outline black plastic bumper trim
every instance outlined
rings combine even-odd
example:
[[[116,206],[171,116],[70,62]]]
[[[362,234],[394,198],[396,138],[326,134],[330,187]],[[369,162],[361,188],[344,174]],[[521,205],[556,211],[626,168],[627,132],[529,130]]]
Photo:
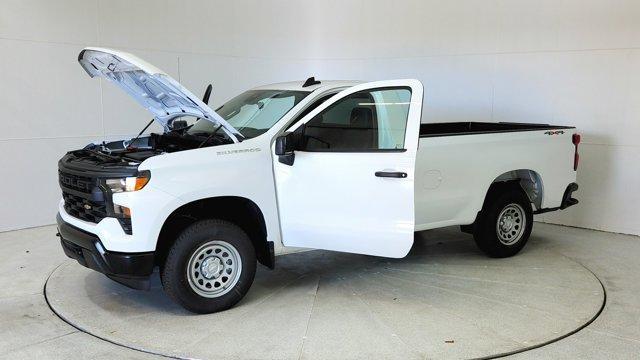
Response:
[[[81,265],[104,274],[111,279],[124,285],[136,289],[149,289],[150,285],[149,279],[154,269],[154,252],[132,253],[126,253],[106,251],[97,236],[75,227],[64,221],[58,213],[57,218],[58,232],[63,250],[68,257],[77,260]]]
[[[534,214],[540,214],[553,211],[562,210],[579,203],[579,200],[572,197],[572,193],[578,190],[579,187],[577,183],[573,182],[568,185],[564,193],[562,202],[559,207],[549,208],[544,208],[534,211]]]

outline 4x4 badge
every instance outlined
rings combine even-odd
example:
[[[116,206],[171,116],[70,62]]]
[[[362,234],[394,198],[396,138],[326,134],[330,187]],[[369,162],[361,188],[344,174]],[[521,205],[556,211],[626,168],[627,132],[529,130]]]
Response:
[[[553,131],[547,131],[543,134],[550,135],[555,135],[564,134],[564,131],[562,130],[557,130]]]

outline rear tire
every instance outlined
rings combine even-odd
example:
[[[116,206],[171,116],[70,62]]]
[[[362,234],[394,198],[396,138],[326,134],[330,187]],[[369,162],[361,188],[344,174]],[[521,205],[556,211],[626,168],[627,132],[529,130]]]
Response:
[[[474,239],[479,248],[490,257],[501,258],[513,256],[519,252],[526,244],[532,230],[533,220],[533,213],[531,204],[527,196],[519,186],[511,184],[497,186],[489,192],[483,208],[479,214],[474,227]]]
[[[184,230],[170,249],[162,271],[161,278],[165,292],[176,302],[188,310],[197,313],[212,313],[228,309],[241,300],[248,291],[254,279],[256,268],[256,259],[255,250],[250,239],[243,230],[234,224],[226,221],[213,219],[196,222]]]

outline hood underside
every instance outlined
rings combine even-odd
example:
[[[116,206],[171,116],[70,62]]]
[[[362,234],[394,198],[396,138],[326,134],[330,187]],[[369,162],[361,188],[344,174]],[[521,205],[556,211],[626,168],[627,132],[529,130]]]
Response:
[[[167,130],[169,124],[173,119],[183,116],[192,116],[210,121],[224,130],[235,143],[240,135],[237,130],[191,92],[163,71],[135,56],[127,53],[109,49],[97,48],[84,48],[78,56],[79,63],[91,77],[99,77],[107,79],[122,89],[144,107],[153,114],[154,119]]]

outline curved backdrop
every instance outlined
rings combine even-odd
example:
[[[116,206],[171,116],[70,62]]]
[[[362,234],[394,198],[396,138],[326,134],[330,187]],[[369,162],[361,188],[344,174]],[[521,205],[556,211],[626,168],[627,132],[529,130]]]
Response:
[[[4,176],[0,190],[0,231],[53,223],[58,199],[56,161],[64,152],[103,137],[125,137],[137,133],[150,116],[112,86],[88,78],[76,62],[77,53],[85,46],[114,47],[134,53],[170,73],[197,94],[210,82],[214,84],[213,102],[216,106],[246,88],[265,83],[303,79],[314,74],[319,79],[362,79],[417,78],[426,85],[423,122],[464,121],[528,121],[578,126],[583,135],[579,176],[581,205],[561,212],[542,216],[538,220],[639,235],[636,204],[640,203],[640,166],[640,3],[632,0],[592,0],[532,1],[521,0],[453,1],[445,2],[432,0],[284,1],[154,1],[8,0],[0,13],[0,104],[3,110],[0,137],[0,167]]]

